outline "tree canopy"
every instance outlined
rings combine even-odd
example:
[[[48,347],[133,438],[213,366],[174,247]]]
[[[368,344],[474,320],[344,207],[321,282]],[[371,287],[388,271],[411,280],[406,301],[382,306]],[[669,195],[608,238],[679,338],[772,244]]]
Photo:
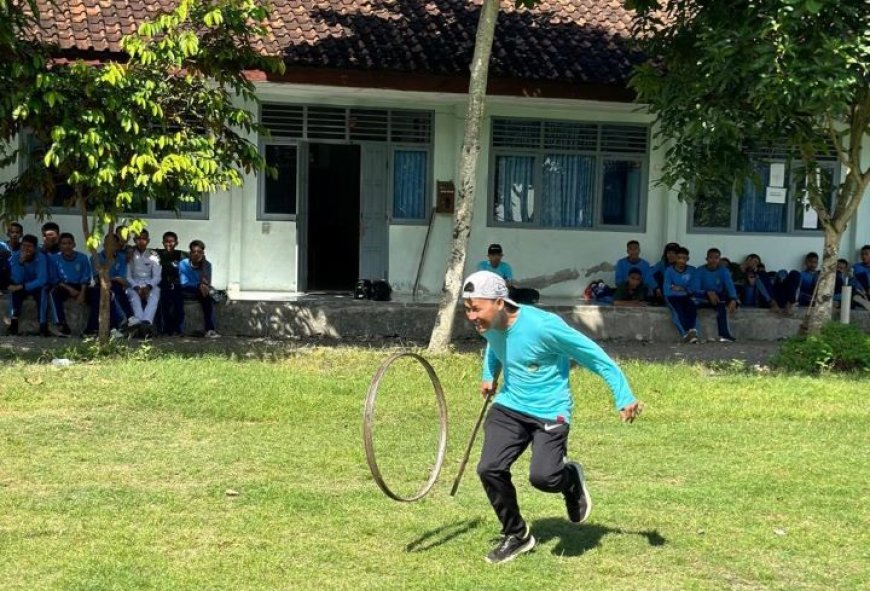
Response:
[[[760,182],[755,164],[760,155],[776,153],[794,164],[805,180],[789,203],[807,203],[815,209],[825,236],[823,268],[816,299],[822,305],[813,322],[814,331],[829,312],[834,270],[841,235],[856,212],[870,180],[870,169],[862,169],[862,146],[870,137],[870,27],[866,0],[628,0],[627,7],[637,10],[633,35],[650,59],[636,70],[631,82],[640,102],[647,104],[657,123],[657,138],[666,151],[660,182],[676,189],[681,198],[695,200],[704,216],[710,200],[742,185],[748,179]],[[825,187],[825,175],[814,174],[821,159],[833,159],[841,165],[843,174],[838,187]]]

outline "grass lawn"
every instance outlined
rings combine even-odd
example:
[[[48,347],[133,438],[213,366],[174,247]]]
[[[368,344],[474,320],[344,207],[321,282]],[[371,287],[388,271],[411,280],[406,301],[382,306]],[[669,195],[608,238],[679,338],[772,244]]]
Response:
[[[457,498],[447,494],[479,407],[477,356],[457,354],[432,360],[446,389],[450,418],[449,456],[435,492],[419,503],[401,504],[388,500],[374,485],[365,462],[361,436],[362,403],[368,382],[386,352],[360,349],[312,349],[275,361],[234,361],[220,357],[105,360],[63,368],[17,362],[0,367],[0,586],[3,590],[408,589],[696,590],[719,589],[867,589],[870,540],[868,510],[867,378],[758,375],[686,365],[627,363],[622,365],[647,411],[631,426],[619,423],[604,383],[587,372],[573,371],[576,410],[569,449],[585,465],[595,508],[588,523],[578,526],[566,522],[561,496],[537,492],[526,482],[527,457],[514,468],[522,509],[540,543],[534,552],[497,568],[482,561],[499,527],[470,464]],[[385,477],[405,492],[424,479],[434,451],[434,404],[419,371],[408,364],[389,374],[380,398],[377,434]]]

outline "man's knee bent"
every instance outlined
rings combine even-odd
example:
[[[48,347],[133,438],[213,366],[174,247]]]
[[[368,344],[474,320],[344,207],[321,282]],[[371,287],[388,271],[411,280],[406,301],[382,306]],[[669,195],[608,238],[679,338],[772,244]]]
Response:
[[[564,468],[560,467],[557,471],[549,470],[535,469],[533,466],[529,474],[529,481],[533,487],[544,492],[557,492],[562,490]]]

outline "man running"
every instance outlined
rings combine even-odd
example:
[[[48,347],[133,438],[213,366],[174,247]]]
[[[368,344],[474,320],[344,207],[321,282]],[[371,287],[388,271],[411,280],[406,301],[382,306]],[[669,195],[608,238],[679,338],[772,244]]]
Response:
[[[531,484],[543,492],[563,493],[570,522],[581,523],[589,517],[592,505],[580,463],[567,461],[567,443],[573,403],[568,381],[571,358],[601,376],[612,390],[616,406],[624,421],[631,422],[638,416],[640,409],[622,372],[610,357],[594,342],[568,325],[557,315],[529,306],[520,306],[509,298],[507,285],[499,275],[479,270],[464,281],[465,315],[487,342],[483,368],[482,391],[485,396],[493,392],[495,373],[502,369],[503,385],[487,415],[484,425],[484,443],[478,471],[486,493],[502,525],[502,538],[486,557],[488,563],[506,562],[535,547],[535,539],[521,515],[510,471],[511,466],[531,443],[533,453],[529,477]]]

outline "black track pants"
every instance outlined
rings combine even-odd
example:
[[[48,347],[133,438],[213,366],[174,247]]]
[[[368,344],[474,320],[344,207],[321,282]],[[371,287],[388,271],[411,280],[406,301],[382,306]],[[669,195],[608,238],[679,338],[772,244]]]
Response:
[[[529,479],[533,486],[545,492],[562,492],[567,483],[564,460],[566,454],[569,425],[565,423],[549,423],[494,404],[487,415],[484,425],[484,441],[482,454],[477,470],[489,499],[502,525],[502,534],[523,536],[527,526],[520,513],[515,487],[512,482],[510,468],[531,443],[532,451]]]

